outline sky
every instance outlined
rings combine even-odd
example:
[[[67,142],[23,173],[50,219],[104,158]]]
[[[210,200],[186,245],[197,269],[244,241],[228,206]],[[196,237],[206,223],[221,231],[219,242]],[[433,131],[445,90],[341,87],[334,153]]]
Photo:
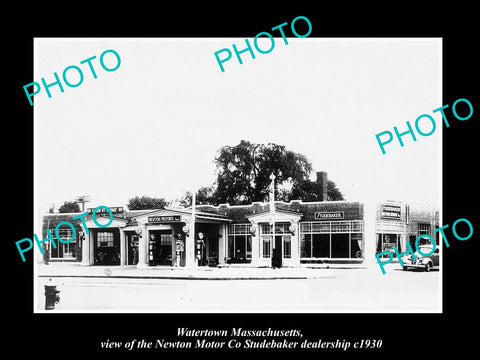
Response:
[[[35,202],[38,215],[82,195],[88,195],[92,199],[85,207],[108,206],[125,206],[131,197],[146,195],[173,200],[182,196],[185,191],[212,184],[215,179],[214,159],[218,150],[225,145],[237,145],[242,139],[257,143],[276,143],[303,154],[313,163],[312,181],[316,171],[326,171],[348,201],[360,201],[364,199],[393,200],[439,205],[441,188],[441,115],[431,112],[443,105],[441,95],[441,38],[412,38],[406,39],[288,38],[288,46],[278,37],[274,48],[268,55],[255,52],[255,60],[247,53],[242,54],[243,65],[234,56],[223,64],[226,72],[221,72],[213,52],[236,45],[241,50],[245,45],[245,38],[213,38],[197,39],[175,38],[74,38],[36,38],[34,81],[54,82],[54,71],[61,77],[64,69],[71,64],[80,67],[85,78],[75,89],[65,85],[63,94],[56,85],[50,88],[52,97],[48,98],[44,89],[34,97],[35,149]],[[416,143],[408,135],[403,137],[406,146],[401,147],[396,139],[386,147],[386,155],[382,154],[374,135],[383,131],[407,130],[406,122],[413,124],[421,114],[429,114],[437,120],[437,131],[430,136],[418,136]],[[103,70],[99,62],[100,55],[107,49],[114,49],[122,59],[119,69],[109,72]],[[96,55],[92,63],[98,77],[94,79],[87,65],[79,62]],[[104,58],[106,66],[113,67],[117,60],[108,52]],[[78,82],[75,71],[69,70],[68,77],[72,83]],[[419,125],[426,132],[430,125],[426,122]],[[268,44],[259,43],[261,48],[268,48]]]

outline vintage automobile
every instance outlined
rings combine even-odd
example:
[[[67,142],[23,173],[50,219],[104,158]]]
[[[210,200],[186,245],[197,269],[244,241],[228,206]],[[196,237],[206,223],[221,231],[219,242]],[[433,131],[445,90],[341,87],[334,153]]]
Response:
[[[432,269],[439,269],[439,248],[437,247],[434,252],[430,255],[426,256],[422,255],[417,251],[415,253],[416,261],[413,261],[413,258],[411,254],[406,255],[402,257],[403,266],[403,270],[413,269],[415,268],[424,270],[428,272]],[[431,254],[433,247],[430,245],[424,245],[419,247],[420,252],[424,254]]]

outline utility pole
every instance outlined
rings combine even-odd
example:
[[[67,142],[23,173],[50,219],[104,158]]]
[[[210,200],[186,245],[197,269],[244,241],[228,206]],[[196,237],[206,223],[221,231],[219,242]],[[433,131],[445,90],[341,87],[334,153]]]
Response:
[[[82,204],[82,212],[84,212],[84,203],[86,202],[90,202],[90,196],[86,195],[82,195],[84,196],[79,196],[76,198],[76,202]]]
[[[269,203],[271,218],[272,233],[271,240],[271,250],[270,248],[271,253],[270,255],[272,260],[272,264],[271,264],[273,267],[273,257],[275,246],[275,178],[276,178],[273,172],[270,176],[271,181],[270,190],[270,199]]]

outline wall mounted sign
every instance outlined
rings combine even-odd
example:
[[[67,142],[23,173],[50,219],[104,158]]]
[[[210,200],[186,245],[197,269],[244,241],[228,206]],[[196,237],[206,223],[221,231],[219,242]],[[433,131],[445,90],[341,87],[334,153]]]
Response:
[[[344,212],[342,211],[337,211],[333,212],[315,212],[314,217],[315,220],[343,220],[344,218]]]
[[[113,214],[118,213],[123,213],[123,207],[109,207],[109,208]],[[96,214],[103,213],[108,213],[107,209],[105,208],[97,208],[96,213]],[[92,214],[92,211],[96,208],[87,208],[88,214]]]
[[[381,216],[381,218],[392,219],[401,219],[401,208],[400,206],[386,205],[382,205]]]
[[[179,222],[181,221],[181,217],[178,215],[175,215],[171,216],[149,216],[148,218],[148,222],[151,223],[162,223]]]

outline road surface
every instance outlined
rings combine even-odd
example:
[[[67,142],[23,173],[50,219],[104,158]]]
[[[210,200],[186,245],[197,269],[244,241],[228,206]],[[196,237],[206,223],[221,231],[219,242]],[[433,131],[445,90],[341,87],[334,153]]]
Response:
[[[384,276],[378,269],[322,269],[326,277],[317,279],[236,280],[189,280],[167,279],[52,277],[52,282],[57,285],[61,299],[52,312],[74,312],[78,311],[95,312],[437,312],[441,312],[440,285],[440,272],[401,271],[399,267],[391,267]],[[45,304],[44,285],[49,283],[49,278],[39,277],[36,285],[37,297],[36,301],[37,309],[42,313]]]

